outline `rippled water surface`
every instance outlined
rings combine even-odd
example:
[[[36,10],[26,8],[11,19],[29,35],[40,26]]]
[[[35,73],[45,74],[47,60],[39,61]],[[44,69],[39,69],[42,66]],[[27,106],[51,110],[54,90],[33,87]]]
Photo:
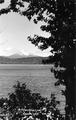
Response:
[[[33,92],[37,92],[41,93],[42,96],[46,97],[50,97],[51,93],[56,93],[58,94],[58,98],[62,101],[64,98],[59,94],[60,88],[54,86],[54,84],[56,80],[54,77],[53,72],[52,74],[50,70],[52,66],[53,65],[42,65],[38,64],[40,65],[35,64],[29,65],[23,64],[25,65],[19,64],[1,64],[0,67],[0,98],[3,97],[5,97],[9,95],[7,94],[13,91],[13,85],[15,85],[17,81],[19,81],[23,83],[26,82],[28,88],[30,88]]]
[[[50,96],[51,92],[54,91],[55,91],[56,87],[55,89],[54,84],[55,80],[53,75],[50,71],[51,65],[15,65],[17,64],[13,65],[15,64],[9,65],[11,64],[7,65],[9,64],[3,65],[1,63],[0,68],[0,97],[5,96],[7,96],[10,91],[11,93],[12,87],[16,82],[16,81],[25,82],[26,82],[27,86],[31,88],[30,89],[34,91],[39,92],[43,95],[46,96]]]

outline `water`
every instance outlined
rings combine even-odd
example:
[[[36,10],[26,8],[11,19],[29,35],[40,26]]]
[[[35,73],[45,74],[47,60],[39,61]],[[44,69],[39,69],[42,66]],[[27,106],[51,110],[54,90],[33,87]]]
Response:
[[[52,66],[53,65],[43,65],[37,64],[39,65],[35,64],[29,65],[30,64],[25,65],[27,64],[1,64],[0,67],[0,98],[3,97],[7,97],[9,92],[10,94],[13,90],[13,85],[15,85],[17,81],[20,81],[22,83],[26,83],[28,88],[32,90],[32,92],[39,92],[42,96],[47,97],[49,98],[51,94],[51,93],[55,93],[59,94],[58,97],[62,102],[63,98],[62,95],[61,97],[59,93],[61,88],[53,86],[55,85],[53,84],[57,81],[56,80],[54,77],[53,72],[52,74],[50,70]]]
[[[19,81],[23,83],[26,82],[27,86],[33,91],[40,92],[41,94],[42,95],[48,97],[50,96],[51,92],[55,90],[54,84],[55,80],[53,75],[50,71],[51,66],[49,65],[34,65],[36,64],[32,65],[21,65],[17,64],[19,65],[13,64],[11,65],[10,63],[9,65],[7,64],[3,65],[2,63],[0,66],[0,97],[6,97],[12,90],[13,85],[16,84],[16,81]]]

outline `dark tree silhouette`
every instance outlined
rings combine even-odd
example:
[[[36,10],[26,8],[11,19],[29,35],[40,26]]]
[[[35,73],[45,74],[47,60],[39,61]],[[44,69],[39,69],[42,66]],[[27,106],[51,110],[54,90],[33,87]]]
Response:
[[[51,47],[52,48],[51,52],[53,53],[53,57],[52,62],[53,62],[55,67],[54,67],[53,71],[55,76],[58,80],[56,84],[54,85],[58,85],[62,84],[66,86],[66,90],[61,92],[65,95],[66,99],[66,120],[73,119],[71,120],[75,120],[76,108],[76,96],[75,98],[76,90],[75,88],[76,82],[75,83],[76,77],[76,64],[75,60],[76,38],[76,19],[75,14],[76,0],[24,0],[20,1],[16,0],[11,0],[10,3],[10,5],[6,8],[1,9],[0,11],[0,15],[3,14],[10,12],[12,10],[13,12],[17,12],[22,15],[27,16],[28,20],[33,19],[36,24],[40,21],[43,21],[47,24],[41,26],[42,31],[44,31],[49,32],[50,36],[51,37],[46,38],[41,36],[35,35],[34,38],[28,37],[29,41],[30,41],[41,49],[43,50],[49,48],[47,47]],[[25,2],[29,3],[28,8],[23,10],[23,11],[19,8],[23,7],[25,8],[24,2]],[[56,69],[59,67],[66,68],[64,69]],[[3,1],[2,2],[3,4]]]
[[[54,94],[51,94],[51,98],[49,101],[48,99],[43,97],[38,93],[33,93],[27,88],[25,83],[20,84],[22,83],[18,82],[16,82],[18,83],[12,87],[14,87],[14,91],[8,95],[10,97],[6,98],[1,98],[0,101],[0,106],[2,109],[1,113],[5,114],[8,113],[9,113],[9,114],[8,118],[14,120],[18,120],[18,119],[23,117],[24,116],[24,112],[27,108],[29,111],[29,109],[33,110],[32,109],[36,111],[39,110],[41,111],[37,113],[38,114],[33,116],[39,118],[40,118],[40,120],[43,120],[41,119],[45,120],[47,119],[47,113],[48,115],[50,111],[51,113],[52,114],[48,116],[51,116],[53,120],[64,120],[64,116],[62,115],[61,114],[57,107],[57,106],[60,102],[56,100],[56,98]],[[47,110],[44,110],[45,109]],[[46,114],[43,114],[44,113]]]
[[[0,4],[4,3],[4,0],[0,0]]]
[[[73,119],[73,120],[76,119],[75,117],[76,107],[76,96],[75,98],[76,91],[75,87],[76,83],[75,78],[76,80],[75,74],[76,70],[75,63],[75,48],[76,44],[75,27],[75,1],[73,0],[36,0],[30,0],[30,3],[28,7],[27,11],[23,11],[22,14],[28,17],[29,21],[34,15],[34,23],[36,23],[40,21],[43,21],[47,24],[41,26],[42,31],[44,31],[49,32],[50,36],[51,37],[46,38],[41,36],[35,35],[34,38],[28,37],[29,41],[30,41],[41,49],[43,50],[49,48],[47,47],[52,47],[52,48],[51,52],[53,53],[53,57],[52,62],[53,62],[55,67],[54,67],[53,71],[55,76],[58,80],[56,84],[54,85],[58,85],[62,84],[66,86],[66,90],[61,93],[64,94],[66,98],[66,109],[65,107],[66,113],[66,120]],[[56,69],[59,67],[66,68],[64,69]],[[50,60],[51,62],[51,59]]]
[[[4,103],[5,103],[9,100],[6,98],[0,98],[0,106],[1,108],[4,107]]]
[[[14,85],[14,92],[9,94],[9,98],[8,102],[9,110],[11,111],[17,108],[21,108],[32,109],[40,109],[44,104],[45,99],[42,97],[41,96],[39,93],[33,93],[27,88],[25,83],[22,84],[19,82],[18,81],[16,85]]]

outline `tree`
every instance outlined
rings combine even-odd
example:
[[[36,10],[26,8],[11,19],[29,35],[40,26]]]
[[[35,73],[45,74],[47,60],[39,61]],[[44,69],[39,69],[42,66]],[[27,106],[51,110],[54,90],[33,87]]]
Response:
[[[40,21],[43,21],[47,24],[41,26],[42,31],[44,31],[49,32],[50,36],[51,37],[45,38],[41,36],[35,35],[34,38],[28,37],[29,41],[30,41],[41,49],[43,50],[49,48],[47,47],[51,47],[52,48],[51,52],[53,53],[53,57],[52,62],[53,62],[55,67],[54,67],[53,71],[55,76],[58,80],[56,84],[54,85],[58,85],[62,84],[66,86],[66,90],[61,93],[64,94],[66,98],[66,120],[72,119],[76,119],[75,115],[76,109],[76,105],[75,88],[76,83],[75,81],[76,77],[75,76],[76,69],[75,64],[75,49],[76,43],[75,45],[76,40],[75,31],[75,5],[73,0],[36,0],[29,0],[30,2],[29,6],[28,7],[27,11],[23,11],[22,14],[27,16],[29,20],[34,17],[34,23],[36,23]],[[56,68],[61,67],[65,69],[59,69],[59,70]]]
[[[47,47],[51,47],[52,48],[51,52],[53,53],[53,57],[52,62],[54,63],[54,67],[53,71],[55,76],[58,80],[56,84],[57,85],[58,85],[62,84],[66,86],[66,90],[61,92],[65,95],[66,99],[66,120],[73,119],[71,120],[75,119],[76,106],[75,87],[76,83],[75,81],[76,77],[75,72],[76,74],[75,57],[76,36],[75,34],[76,26],[75,19],[76,21],[75,14],[75,0],[24,0],[20,1],[16,0],[11,0],[10,3],[10,4],[7,8],[0,10],[0,15],[6,13],[10,12],[12,10],[13,12],[17,12],[22,15],[27,16],[27,17],[29,20],[33,18],[35,24],[36,23],[37,25],[37,22],[42,21],[43,21],[47,24],[41,26],[42,31],[44,31],[49,32],[50,36],[51,37],[46,38],[41,36],[35,35],[34,38],[28,37],[29,41],[30,41],[41,49],[43,50],[49,48]],[[24,7],[25,7],[24,2],[25,2],[29,3],[28,8],[23,10],[23,11],[19,8]],[[56,68],[61,67],[65,69],[58,69]]]
[[[19,82],[18,81],[16,85],[14,85],[14,92],[9,94],[9,98],[8,102],[9,110],[11,111],[17,108],[25,108],[26,106],[26,109],[40,109],[40,107],[42,107],[44,103],[44,100],[46,100],[42,97],[41,96],[39,93],[32,93],[31,90],[30,90],[27,88],[25,83],[22,84]]]
[[[58,120],[56,119],[60,120],[64,120],[64,116],[62,115],[57,107],[58,104],[60,104],[60,102],[56,100],[55,94],[51,94],[51,102],[50,100],[48,105],[47,103],[48,110],[50,110],[52,114],[53,115],[51,115],[53,120]]]
[[[6,98],[0,98],[0,106],[1,108],[4,107],[4,103],[7,103],[8,99]]]
[[[27,89],[25,84],[20,84],[20,82],[17,82],[16,86],[15,84],[14,87],[14,92],[9,94],[9,103],[10,109],[13,109],[17,107],[22,108],[25,106],[28,107],[29,103],[30,105],[31,97],[31,91],[28,89]]]
[[[56,100],[56,98],[54,94],[51,94],[51,98],[50,100],[41,96],[39,93],[33,93],[27,88],[25,83],[22,83],[22,84],[18,81],[16,85],[12,86],[14,87],[14,91],[11,93],[9,93],[9,97],[7,98],[1,98],[0,101],[0,107],[2,108],[1,111],[2,114],[8,114],[8,118],[14,120],[18,120],[19,118],[23,119],[21,118],[24,117],[24,113],[26,109],[32,109],[36,111],[36,110],[40,110],[40,112],[36,113],[38,114],[33,116],[40,118],[40,120],[45,119],[45,120],[47,119],[47,115],[50,111],[51,112],[51,116],[53,120],[64,120],[63,114],[62,116],[60,113],[60,112],[56,106],[58,106],[56,105],[60,103],[60,102]],[[47,114],[42,114],[45,113]]]
[[[0,0],[0,4],[4,3],[4,0]]]

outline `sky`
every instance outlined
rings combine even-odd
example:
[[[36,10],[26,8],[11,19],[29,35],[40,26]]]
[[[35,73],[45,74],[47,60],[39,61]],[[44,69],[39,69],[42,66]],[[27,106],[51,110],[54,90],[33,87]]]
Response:
[[[6,15],[6,14],[0,16],[0,56],[8,56],[13,54],[17,54],[15,53],[19,54],[32,55],[32,54],[35,55],[42,56],[46,56],[50,55],[50,51],[49,53],[50,49],[49,48],[46,50],[42,51],[36,47],[29,41],[28,41],[27,37],[31,35],[33,38],[34,34],[41,35],[47,37],[49,37],[49,33],[44,32],[40,30],[40,25],[43,23],[39,22],[36,26],[36,24],[34,24],[32,20],[30,22],[26,17],[22,16],[21,16],[17,13],[15,13],[11,11],[11,12]],[[2,5],[4,6],[0,5],[0,8],[3,7],[7,6],[9,4],[9,0],[4,0],[6,1],[5,4]]]

